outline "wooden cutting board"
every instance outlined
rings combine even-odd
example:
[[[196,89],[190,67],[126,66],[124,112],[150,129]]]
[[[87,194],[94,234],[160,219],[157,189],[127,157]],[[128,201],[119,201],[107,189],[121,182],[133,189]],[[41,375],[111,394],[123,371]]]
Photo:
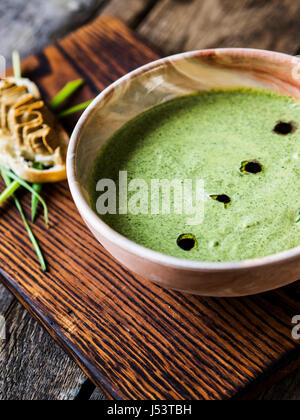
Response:
[[[118,399],[223,399],[255,396],[261,388],[271,384],[300,364],[300,343],[292,339],[292,317],[300,313],[300,282],[281,290],[253,297],[237,299],[213,299],[187,295],[162,289],[138,277],[117,263],[97,242],[87,229],[76,210],[66,182],[45,187],[44,194],[49,204],[52,229],[46,230],[41,217],[36,226],[35,231],[45,252],[50,270],[47,274],[41,273],[19,217],[12,202],[0,209],[1,224],[0,265],[1,280],[43,324],[50,333],[73,357],[94,382],[108,397]],[[103,17],[23,62],[24,72],[39,85],[46,100],[50,100],[66,82],[81,77],[88,83],[76,98],[77,102],[89,99],[125,73],[158,57],[154,51],[146,46],[123,24],[113,18]],[[23,203],[28,215],[30,214],[30,196],[24,196]],[[76,121],[75,117],[65,122],[70,130]]]

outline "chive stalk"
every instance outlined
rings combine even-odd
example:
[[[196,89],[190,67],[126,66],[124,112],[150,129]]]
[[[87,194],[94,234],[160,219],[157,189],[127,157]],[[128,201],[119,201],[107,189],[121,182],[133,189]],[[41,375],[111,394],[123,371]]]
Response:
[[[21,186],[28,190],[32,194],[31,205],[31,215],[33,223],[36,217],[38,204],[39,202],[43,205],[45,222],[48,227],[48,207],[40,194],[42,190],[42,184],[36,184],[31,185],[13,172],[1,166],[0,167],[1,173],[7,187],[0,195],[0,204],[2,203],[10,197],[13,197],[16,206],[22,218],[25,227],[41,265],[42,270],[46,271],[47,269],[44,257],[37,241],[29,225],[20,202],[14,194]],[[83,79],[77,79],[66,84],[62,90],[56,95],[50,103],[49,106],[54,112],[58,108],[85,83]],[[86,109],[92,101],[91,100],[62,111],[58,116],[60,119]],[[15,50],[12,55],[13,70],[15,78],[21,78],[22,76],[20,54]],[[39,163],[35,163],[32,167],[39,170],[43,170],[43,165]]]
[[[53,110],[55,110],[72,95],[85,83],[83,79],[77,79],[66,84],[62,90],[53,98],[49,105],[49,107]]]
[[[1,204],[13,195],[20,187],[20,184],[16,181],[14,181],[8,185],[5,190],[1,193],[0,198],[0,204]]]
[[[91,104],[93,100],[90,100],[83,103],[79,104],[75,106],[65,110],[58,114],[59,119],[60,118],[63,118],[71,115],[80,111],[84,110]]]
[[[35,251],[39,260],[41,267],[44,272],[47,271],[47,268],[45,260],[40,247],[29,225],[27,220],[20,202],[13,194],[14,201],[17,208],[22,218],[23,222]],[[8,187],[15,182],[11,181],[10,177],[3,171],[2,170],[1,174],[7,187]]]
[[[13,70],[15,79],[16,78],[21,78],[22,76],[21,68],[21,64],[20,55],[18,51],[13,51],[12,56]]]
[[[39,200],[35,194],[32,194],[31,203],[31,214],[32,222],[34,222],[36,217],[37,209]],[[38,193],[40,196],[42,189],[42,184],[36,183],[32,185],[32,186],[36,193]],[[43,170],[44,168],[42,164],[37,162],[33,164],[33,168],[39,170]]]
[[[35,191],[34,188],[20,177],[13,172],[1,166],[0,167],[0,171],[2,172],[10,178],[16,181],[22,186],[34,195],[35,195],[42,205],[44,210],[44,217],[46,225],[48,226],[49,222],[48,213],[48,209],[47,205],[44,200],[40,195],[40,194]]]
[[[34,222],[36,217],[37,209],[39,200],[35,194],[32,194],[31,205],[31,216],[32,222]],[[35,192],[40,195],[42,190],[42,184],[36,184],[38,183],[32,185],[32,186]]]

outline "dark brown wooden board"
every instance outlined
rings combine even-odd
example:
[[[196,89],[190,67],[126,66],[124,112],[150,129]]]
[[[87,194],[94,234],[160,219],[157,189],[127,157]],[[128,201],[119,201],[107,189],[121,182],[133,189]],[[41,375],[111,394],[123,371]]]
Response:
[[[73,204],[66,182],[47,187],[44,192],[49,204],[51,219],[51,229],[47,230],[40,216],[35,231],[45,252],[50,269],[48,274],[42,274],[17,213],[12,202],[0,209],[0,267],[1,279],[17,297],[42,323],[51,334],[73,357],[94,382],[108,397],[118,399],[223,399],[253,396],[260,391],[260,384],[269,384],[300,364],[300,343],[292,339],[292,317],[300,313],[300,282],[281,290],[253,297],[237,299],[216,299],[185,295],[162,289],[136,276],[117,263],[97,242],[85,226]],[[88,84],[76,98],[78,102],[95,96],[99,91],[125,73],[159,56],[146,46],[123,24],[112,18],[104,17],[83,28],[35,56],[24,61],[24,72],[39,84],[47,101],[68,81],[82,76]],[[23,197],[25,211],[30,215],[30,197]],[[66,121],[67,128],[71,128],[76,118]]]

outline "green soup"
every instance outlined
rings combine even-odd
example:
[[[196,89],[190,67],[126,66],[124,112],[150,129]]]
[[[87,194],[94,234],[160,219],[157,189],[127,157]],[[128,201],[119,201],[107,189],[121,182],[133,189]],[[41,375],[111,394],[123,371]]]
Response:
[[[111,214],[101,215],[102,220],[118,232],[135,242],[153,250],[176,257],[205,261],[234,261],[265,256],[295,247],[300,245],[300,104],[291,98],[262,90],[240,88],[228,90],[214,90],[172,100],[151,109],[133,119],[115,133],[101,150],[95,162],[91,177],[90,190],[91,201],[95,210],[100,193],[96,191],[97,181],[106,178],[114,180],[118,187],[119,171],[128,171],[128,182],[134,179],[143,179],[150,187],[152,179],[204,180],[205,189],[204,220],[197,225],[187,225],[185,216],[178,214]]]

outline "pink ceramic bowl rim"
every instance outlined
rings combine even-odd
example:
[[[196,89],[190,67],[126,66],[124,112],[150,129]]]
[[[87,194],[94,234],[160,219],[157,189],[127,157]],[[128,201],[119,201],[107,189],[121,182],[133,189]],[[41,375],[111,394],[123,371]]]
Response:
[[[89,119],[95,111],[100,103],[118,86],[129,80],[137,78],[144,73],[152,69],[157,68],[169,62],[170,58],[173,61],[189,58],[213,55],[218,55],[236,57],[242,57],[270,59],[270,62],[277,63],[295,63],[297,57],[275,52],[264,50],[241,48],[223,48],[221,49],[199,50],[178,54],[155,61],[145,65],[127,74],[109,86],[99,94],[81,116],[74,130],[70,140],[67,157],[67,173],[70,190],[76,205],[79,211],[84,217],[87,223],[95,230],[126,251],[145,259],[176,269],[199,271],[235,271],[248,269],[282,263],[294,259],[300,258],[300,246],[292,249],[268,256],[259,258],[232,262],[209,262],[188,260],[170,256],[151,250],[132,241],[115,231],[101,220],[92,209],[85,199],[82,192],[76,177],[76,170],[75,165],[77,148],[80,137]]]

